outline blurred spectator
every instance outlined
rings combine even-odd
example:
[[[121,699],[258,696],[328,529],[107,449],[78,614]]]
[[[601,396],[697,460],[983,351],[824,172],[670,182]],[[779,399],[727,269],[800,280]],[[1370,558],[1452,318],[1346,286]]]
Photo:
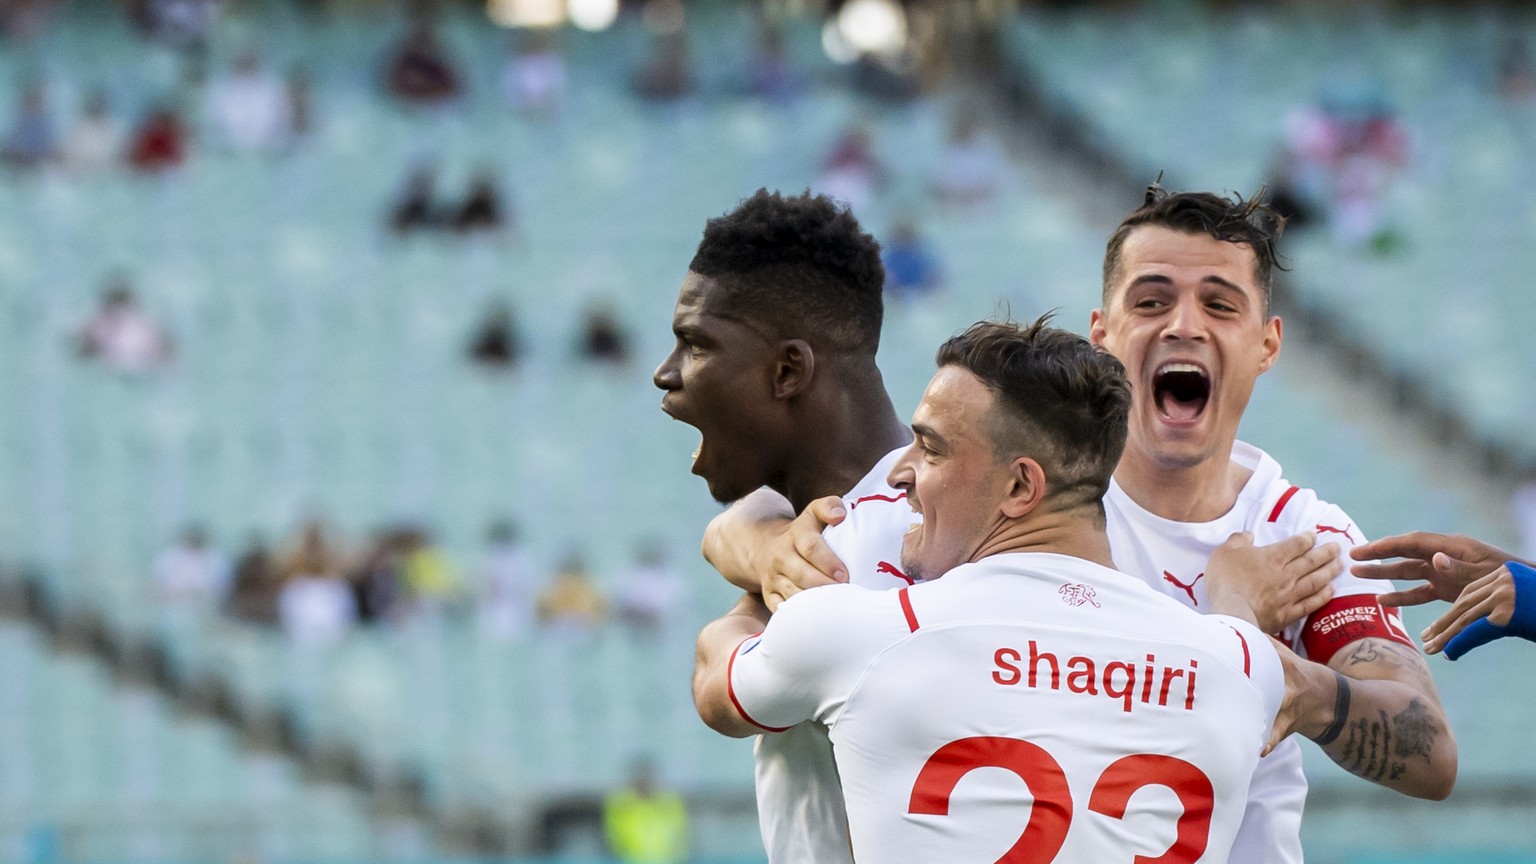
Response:
[[[647,758],[635,762],[628,786],[606,796],[603,809],[604,833],[614,856],[625,864],[681,864],[689,858],[689,822],[686,804],[678,794],[660,789],[656,783],[654,766]]]
[[[208,34],[226,0],[141,0],[133,17],[157,39],[167,44],[200,55],[205,51]]]
[[[1005,159],[1001,147],[983,129],[980,112],[972,107],[956,112],[935,181],[935,190],[940,198],[951,203],[968,204],[988,199],[994,196],[1005,170]]]
[[[885,180],[886,171],[875,155],[871,134],[863,124],[848,127],[835,143],[824,164],[822,173],[817,185],[818,191],[847,205],[856,215],[872,201],[876,190]]]
[[[341,576],[299,575],[286,581],[279,595],[278,603],[279,619],[290,639],[300,645],[317,646],[333,644],[344,636],[357,618],[355,598],[346,581]]]
[[[1390,251],[1396,246],[1396,235],[1386,220],[1385,199],[1396,169],[1404,163],[1406,156],[1406,136],[1391,112],[1385,107],[1343,125],[1340,146],[1335,165],[1332,222],[1336,241],[1347,247],[1369,247],[1382,252]]]
[[[442,221],[433,200],[436,176],[435,171],[430,165],[422,164],[414,168],[408,175],[401,195],[392,208],[389,223],[394,232],[402,234],[418,229],[438,226]]]
[[[789,58],[783,33],[777,26],[766,22],[761,27],[756,51],[752,59],[749,76],[749,88],[754,95],[777,102],[788,102],[798,93],[798,85]]]
[[[172,359],[174,352],[173,342],[154,319],[138,305],[137,299],[125,280],[119,277],[103,295],[100,306],[81,331],[79,338],[79,352],[84,357],[99,358],[102,363],[115,371],[127,373],[144,373],[164,365]]]
[[[0,147],[0,161],[17,168],[35,168],[51,161],[57,156],[59,143],[56,127],[47,103],[46,90],[39,84],[30,84],[23,88],[18,105],[16,118]]]
[[[295,144],[309,137],[315,127],[312,83],[308,72],[301,68],[295,68],[290,71],[286,84],[289,113],[288,143]]]
[[[297,542],[281,564],[283,583],[278,602],[279,619],[292,640],[300,645],[319,646],[333,643],[345,635],[358,616],[355,598],[344,577],[345,563],[343,556],[332,544],[322,523],[312,519],[302,528]]]
[[[480,570],[481,605],[480,614],[482,629],[489,634],[501,638],[515,637],[524,631],[533,619],[533,575],[532,562],[520,543],[516,527],[511,522],[501,521],[492,525],[488,532]]]
[[[231,150],[244,153],[274,151],[285,145],[292,126],[292,110],[287,89],[279,77],[263,67],[259,54],[253,50],[247,50],[237,58],[229,74],[213,82],[208,89],[208,115],[218,131],[220,141]]]
[[[1313,223],[1317,218],[1311,201],[1295,183],[1296,171],[1289,153],[1281,153],[1271,167],[1265,186],[1270,204],[1286,221],[1287,230],[1296,230]]]
[[[98,173],[115,166],[121,158],[124,144],[124,131],[122,123],[112,115],[106,93],[97,90],[86,97],[80,117],[64,140],[63,153],[66,165],[79,173]]]
[[[635,565],[620,578],[614,604],[619,617],[626,625],[641,631],[658,631],[666,629],[680,610],[684,598],[683,593],[685,585],[683,578],[668,562],[661,546],[653,541],[639,549]]]
[[[494,173],[490,168],[482,168],[471,179],[466,197],[449,221],[451,227],[463,233],[489,231],[511,227],[513,219],[509,207],[505,204]]]
[[[517,332],[511,307],[499,301],[488,309],[471,340],[470,355],[472,359],[483,366],[493,368],[510,368],[516,364],[522,353],[521,339]]]
[[[158,172],[179,166],[185,160],[187,143],[185,128],[178,113],[170,106],[161,106],[152,110],[141,125],[134,131],[129,144],[127,159],[131,167],[144,172]]]
[[[695,83],[690,67],[687,37],[683,30],[660,34],[654,39],[651,59],[637,73],[634,84],[635,92],[641,97],[657,101],[673,101],[690,95],[694,91]]]
[[[1398,169],[1408,161],[1408,138],[1379,83],[1367,82],[1339,86],[1313,104],[1293,110],[1286,119],[1286,152],[1279,161],[1284,172],[1277,188],[1306,222],[1315,215],[1327,222],[1336,243],[1342,246],[1390,251],[1397,243],[1397,234],[1386,219],[1385,200]]]
[[[212,609],[216,607],[229,588],[231,569],[227,558],[209,545],[206,534],[200,526],[192,525],[183,530],[177,541],[158,555],[153,565],[154,576],[161,601],[167,608],[188,611]]]
[[[893,230],[891,238],[884,246],[882,257],[886,275],[886,291],[905,299],[928,293],[938,287],[941,277],[940,269],[936,258],[913,224],[907,220],[897,224]]]
[[[860,93],[871,98],[897,103],[910,101],[921,94],[921,84],[915,57],[908,52],[891,55],[866,52],[858,57],[850,69],[852,86]]]
[[[428,106],[440,105],[455,99],[460,93],[460,79],[430,19],[422,16],[416,23],[399,46],[394,51],[388,63],[388,91],[404,102]]]
[[[556,631],[586,632],[595,628],[603,622],[607,614],[607,604],[601,593],[592,581],[580,556],[573,555],[568,557],[552,580],[539,594],[536,605],[537,618],[541,624]]]
[[[277,622],[277,600],[281,585],[281,577],[264,541],[258,537],[253,537],[235,564],[232,583],[228,599],[228,612],[235,618],[253,623],[268,625]]]
[[[589,360],[608,364],[619,365],[626,363],[630,354],[628,337],[621,327],[612,309],[605,305],[597,305],[588,309],[585,316],[579,349],[582,356]]]
[[[0,4],[0,35],[18,44],[26,44],[44,30],[57,5],[56,0],[7,0]]]
[[[524,33],[520,47],[515,43],[509,43],[509,54],[501,73],[501,85],[503,96],[513,108],[539,114],[552,114],[559,108],[567,88],[568,76],[565,59],[556,47],[552,32],[541,30],[529,30]]]
[[[442,548],[434,542],[430,533],[422,527],[411,527],[401,531],[401,571],[402,581],[418,611],[431,617],[438,617],[465,599],[464,586],[457,566]]]
[[[1525,40],[1517,36],[1512,36],[1506,43],[1496,70],[1498,92],[1507,100],[1520,102],[1529,101],[1536,96],[1536,66],[1531,57],[1528,44]]]
[[[388,530],[378,532],[371,547],[351,577],[360,620],[366,622],[390,621],[398,618],[403,609],[404,581],[402,573],[404,543],[400,532]]]

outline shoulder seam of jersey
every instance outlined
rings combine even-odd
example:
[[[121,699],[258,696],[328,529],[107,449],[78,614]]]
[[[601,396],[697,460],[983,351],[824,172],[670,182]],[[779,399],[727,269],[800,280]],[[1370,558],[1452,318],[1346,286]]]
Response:
[[[1279,497],[1274,507],[1270,513],[1267,521],[1271,523],[1277,522],[1283,510],[1296,493],[1300,491],[1300,487],[1292,485]]]

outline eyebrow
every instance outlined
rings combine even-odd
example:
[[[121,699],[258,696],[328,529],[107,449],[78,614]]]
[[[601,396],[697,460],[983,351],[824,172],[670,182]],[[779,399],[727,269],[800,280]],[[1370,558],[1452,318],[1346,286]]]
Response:
[[[1172,281],[1168,276],[1161,274],[1145,274],[1135,278],[1127,288],[1134,288],[1145,284],[1172,285]],[[1247,295],[1243,287],[1224,278],[1214,275],[1206,275],[1201,280],[1202,284],[1211,284]]]
[[[916,436],[926,439],[939,444],[947,444],[946,439],[935,431],[932,427],[921,423],[913,423],[910,427]]]

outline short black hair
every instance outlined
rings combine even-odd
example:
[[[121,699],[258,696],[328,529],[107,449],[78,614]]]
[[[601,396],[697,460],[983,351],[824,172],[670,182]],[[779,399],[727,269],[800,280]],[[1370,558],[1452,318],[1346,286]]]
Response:
[[[1142,205],[1121,222],[1107,243],[1103,264],[1103,299],[1108,302],[1120,263],[1122,247],[1130,233],[1138,227],[1155,226],[1191,234],[1203,234],[1221,241],[1248,245],[1256,256],[1255,278],[1261,292],[1262,312],[1267,318],[1272,288],[1272,270],[1286,270],[1276,249],[1277,242],[1283,233],[1286,219],[1266,201],[1264,189],[1247,199],[1238,194],[1228,197],[1206,192],[1171,193],[1155,182],[1148,186]]]
[[[981,321],[948,340],[937,350],[937,366],[955,365],[976,375],[996,397],[996,404],[985,425],[999,459],[1027,455],[1039,462],[1047,477],[1047,497],[1059,510],[1091,505],[1102,511],[1102,499],[1125,447],[1131,398],[1130,384],[1120,361],[1075,333],[1050,326],[1049,313],[1028,326],[1009,321]]]
[[[878,242],[863,230],[848,209],[829,198],[808,192],[788,197],[761,188],[734,209],[707,222],[700,245],[688,269],[715,281],[726,291],[731,309],[772,331],[775,338],[802,338],[817,348],[873,354],[877,351],[883,315],[884,272]]]

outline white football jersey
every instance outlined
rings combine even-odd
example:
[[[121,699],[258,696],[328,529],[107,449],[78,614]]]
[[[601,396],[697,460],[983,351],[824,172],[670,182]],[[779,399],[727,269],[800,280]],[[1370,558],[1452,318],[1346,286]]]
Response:
[[[755,745],[756,787],[760,828],[770,864],[852,864],[844,798],[827,728],[817,721],[806,721],[775,735],[758,735]],[[887,477],[906,448],[900,448],[885,456],[843,499],[850,518],[826,530],[823,536],[848,569],[850,584],[877,589],[905,587],[913,583],[899,569],[903,534],[917,518],[907,503],[905,493],[888,485]]]
[[[1297,488],[1284,479],[1279,464],[1260,449],[1236,441],[1231,459],[1253,472],[1229,513],[1211,522],[1191,523],[1164,519],[1139,506],[1114,482],[1105,498],[1112,554],[1117,566],[1192,609],[1203,611],[1207,602],[1203,577],[1210,555],[1235,532],[1251,531],[1256,545],[1268,545],[1309,529],[1317,532],[1317,544],[1338,543],[1345,557],[1349,548],[1365,542],[1361,531],[1339,507],[1320,500],[1312,490]],[[1289,738],[1262,760],[1251,784],[1249,810],[1234,847],[1233,860],[1258,864],[1299,864],[1303,859],[1299,833],[1307,789],[1299,743]],[[1413,645],[1394,609],[1383,607],[1375,600],[1385,583],[1357,578],[1347,568],[1333,581],[1334,597],[1323,609],[1275,635],[1301,655],[1325,664],[1342,646],[1369,635]]]
[[[772,731],[814,719],[829,727],[846,800],[853,855],[861,864],[1010,860],[1026,851],[1030,861],[1128,861],[1138,856],[1193,862],[1225,862],[1243,816],[1249,781],[1284,693],[1281,661],[1262,633],[1244,621],[1194,613],[1132,577],[1070,556],[1015,552],[956,568],[939,580],[891,592],[839,585],[800,594],[782,604],[764,633],[744,641],[731,657],[730,695],[744,716]]]

